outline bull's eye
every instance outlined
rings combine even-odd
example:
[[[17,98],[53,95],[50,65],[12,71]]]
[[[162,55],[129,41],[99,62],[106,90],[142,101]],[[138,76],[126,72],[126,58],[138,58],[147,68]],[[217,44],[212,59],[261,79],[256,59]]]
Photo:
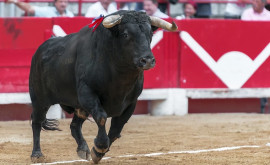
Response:
[[[128,34],[126,33],[121,33],[120,36],[124,38],[127,38],[128,36]]]

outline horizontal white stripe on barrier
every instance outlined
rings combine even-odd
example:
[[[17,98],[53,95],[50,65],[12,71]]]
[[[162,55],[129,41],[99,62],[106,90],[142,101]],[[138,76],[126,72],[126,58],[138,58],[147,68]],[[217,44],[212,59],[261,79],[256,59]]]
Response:
[[[167,89],[144,89],[138,99],[139,100],[164,100],[168,98],[169,93],[169,89],[165,88]]]
[[[11,104],[15,103],[22,104],[27,104],[31,103],[31,101],[29,93],[0,93],[0,104]],[[139,100],[163,100],[167,98],[168,96],[168,89],[145,89],[147,90],[143,90],[142,94],[140,95]]]
[[[270,88],[242,88],[240,89],[187,89],[186,92],[186,97],[194,99],[221,98],[255,98],[270,97]]]
[[[29,93],[0,93],[0,104],[11,104],[15,103],[20,104],[27,104],[31,103],[31,101]]]
[[[181,94],[181,98],[185,97],[194,99],[221,98],[255,98],[270,97],[270,88],[244,88],[232,90],[233,89],[192,89],[172,88],[168,88],[164,89],[144,89],[142,93],[139,97],[138,100],[165,100],[169,98],[173,92],[174,94],[175,92],[174,96]],[[11,104],[15,103],[20,104],[27,104],[31,103],[31,99],[30,98],[29,93],[0,93],[0,104]],[[179,93],[179,90],[184,91]]]

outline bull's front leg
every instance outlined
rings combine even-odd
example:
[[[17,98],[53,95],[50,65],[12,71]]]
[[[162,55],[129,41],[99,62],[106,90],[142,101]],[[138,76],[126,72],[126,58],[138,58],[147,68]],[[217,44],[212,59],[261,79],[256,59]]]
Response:
[[[111,121],[111,125],[108,136],[109,136],[110,142],[110,147],[111,145],[116,139],[121,137],[121,135],[120,134],[124,126],[132,115],[134,111],[136,105],[136,101],[135,103],[131,104],[124,112],[121,116],[117,117],[113,117]]]
[[[94,119],[98,127],[98,133],[94,141],[94,146],[91,150],[91,156],[94,163],[98,163],[109,149],[109,139],[106,132],[105,126],[107,118],[107,116],[106,112],[102,109],[99,109],[99,108],[95,110],[92,110],[92,116]]]
[[[106,132],[105,126],[106,124],[107,118],[107,114],[104,110],[100,103],[100,101],[96,95],[85,85],[82,85],[79,89],[79,101],[82,107],[90,113],[95,121],[98,127],[98,133],[94,141],[94,146],[91,150],[91,156],[94,163],[98,163],[102,158],[108,150],[110,141]]]

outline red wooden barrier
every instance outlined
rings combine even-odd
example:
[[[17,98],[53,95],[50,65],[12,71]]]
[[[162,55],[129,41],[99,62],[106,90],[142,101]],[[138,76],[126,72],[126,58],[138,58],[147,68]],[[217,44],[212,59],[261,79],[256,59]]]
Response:
[[[161,99],[168,103],[163,105],[167,107],[172,103],[175,103],[171,108],[163,108],[167,113],[161,112],[161,114],[185,114],[189,111],[196,112],[203,110],[191,105],[188,109],[187,104],[189,98],[191,104],[201,105],[200,98],[208,98],[208,103],[214,98],[257,98],[253,105],[258,102],[258,107],[254,112],[258,112],[259,104],[258,97],[270,97],[270,77],[268,76],[270,72],[270,34],[269,32],[270,26],[269,22],[249,22],[238,20],[194,20],[175,20],[181,31],[172,33],[164,31],[157,31],[153,37],[152,46],[152,50],[156,58],[157,63],[155,68],[145,72],[145,80],[144,89],[154,89],[149,91],[145,90],[149,95],[142,95],[141,100],[153,100],[157,99],[157,104],[153,107],[158,107]],[[54,25],[58,25],[67,33],[71,33],[76,32],[84,26],[90,23],[92,19],[81,17],[73,18],[0,18],[0,93],[19,93],[28,92],[28,80],[31,58],[39,45],[51,36]],[[232,110],[232,106],[222,106],[225,113],[229,107],[229,111],[238,112],[236,109]],[[147,103],[144,101],[143,107],[147,108]],[[212,108],[208,106],[205,106],[207,111]],[[216,89],[224,89],[221,91],[215,92]],[[0,104],[5,104],[2,98]],[[0,96],[5,99],[6,95]],[[207,90],[201,92],[202,88]],[[178,104],[179,101],[183,101],[183,103]],[[241,89],[236,91],[231,89]],[[249,89],[254,89],[251,93]],[[204,105],[214,105],[212,104],[203,104]],[[147,97],[154,97],[155,99]],[[179,109],[172,109],[175,107]]]
[[[236,20],[186,20],[176,21],[182,33],[176,32],[172,33],[164,31],[157,31],[152,41],[156,43],[152,50],[158,63],[154,69],[145,72],[145,83],[144,88],[242,88],[240,87],[249,88],[270,87],[270,80],[269,73],[270,59],[268,58],[270,54],[270,33],[268,32],[270,28],[270,24],[266,22],[247,22]],[[58,25],[67,33],[71,33],[76,32],[84,26],[91,22],[92,19],[80,17],[74,18],[5,18],[7,19],[0,18],[0,76],[0,92],[28,92],[28,77],[31,58],[35,51],[42,42],[49,38],[52,33],[53,25]]]
[[[46,40],[50,36],[52,28],[52,19],[28,18],[10,18],[6,19],[0,19],[0,67],[0,92],[4,93],[9,92],[28,92],[28,82],[29,72],[31,61],[32,56],[36,50],[39,45]]]
[[[228,88],[232,89],[270,87],[270,77],[268,76],[270,73],[270,34],[269,32],[270,26],[269,22],[251,22],[235,20],[197,20],[187,21],[184,20],[178,23],[181,29],[181,42],[180,87],[183,88]]]
[[[144,72],[145,74],[144,88],[165,88],[178,87],[179,59],[179,53],[178,49],[179,43],[180,42],[178,33],[174,33],[163,31],[157,31],[153,39],[154,40],[155,36],[160,34],[161,32],[163,36],[161,40],[152,49],[153,54],[155,55],[156,61],[156,65],[153,69]]]
[[[52,34],[53,25],[59,25],[67,34],[79,31],[84,26],[90,23],[93,19],[82,17],[77,17],[75,18],[20,18],[22,19],[12,18],[0,19],[0,25],[2,25],[0,31],[1,38],[0,45],[0,58],[4,60],[0,60],[0,92],[3,93],[12,92],[10,93],[19,92],[28,92],[28,77],[31,60],[31,58],[38,46],[51,36]],[[145,83],[145,88],[156,88],[177,87],[178,83],[178,60],[179,58],[178,53],[179,38],[178,33],[171,33],[162,31],[158,31],[161,36],[160,40],[153,48],[153,52],[156,56],[157,64],[153,70],[145,72],[146,76]],[[170,71],[174,70],[174,72]]]

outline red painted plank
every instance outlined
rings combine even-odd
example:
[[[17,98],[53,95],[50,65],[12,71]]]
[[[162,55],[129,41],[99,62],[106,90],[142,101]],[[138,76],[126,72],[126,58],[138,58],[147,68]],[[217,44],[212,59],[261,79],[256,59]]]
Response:
[[[260,113],[260,99],[256,98],[257,99],[189,99],[189,104],[188,113],[236,113]]]

